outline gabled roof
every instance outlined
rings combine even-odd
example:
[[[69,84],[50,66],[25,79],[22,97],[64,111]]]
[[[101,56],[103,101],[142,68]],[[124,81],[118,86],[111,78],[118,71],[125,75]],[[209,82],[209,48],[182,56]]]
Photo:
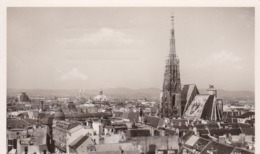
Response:
[[[182,89],[181,94],[182,103],[183,105],[185,102],[185,106],[184,111],[186,111],[189,106],[191,102],[198,93],[199,95],[199,92],[195,84],[187,84],[189,85],[184,85]]]
[[[28,112],[24,112],[17,115],[18,116],[29,116]]]
[[[132,143],[112,143],[108,144],[101,144],[95,145],[96,151],[122,151],[120,150],[129,151],[134,150],[135,148]]]
[[[65,130],[70,130],[75,127],[81,124],[79,123],[81,122],[75,122],[61,121],[57,121],[56,126],[56,128],[61,128]]]
[[[197,141],[198,141],[200,137],[198,136],[192,135],[185,143],[185,145],[189,147],[193,147]]]
[[[126,131],[126,136],[129,137],[139,137],[150,136],[150,130],[146,129],[131,129]]]
[[[17,149],[16,151],[16,149],[12,149],[12,150],[7,153],[10,154],[16,154]]]
[[[216,124],[198,124],[194,126],[198,129],[205,129],[206,126],[208,129],[219,129],[219,126]]]
[[[203,139],[205,138],[200,137],[195,144],[194,147],[197,151],[202,151],[211,141],[212,140]]]
[[[172,136],[176,134],[176,131],[171,129],[167,129],[166,127],[165,132],[165,134],[168,135]]]
[[[172,122],[173,126],[181,124],[184,124],[189,121],[186,119],[171,119],[171,124]]]
[[[137,122],[139,117],[139,112],[129,112],[128,114],[128,118],[126,119],[128,119],[132,122]]]
[[[68,133],[71,134],[78,131],[79,130],[83,129],[85,128],[81,125],[76,125],[76,126],[68,130]]]
[[[38,128],[34,129],[33,136],[34,136],[32,140],[31,138],[31,142],[35,145],[42,145],[47,144],[47,127],[42,127],[44,128]]]
[[[124,112],[114,112],[116,118],[117,117],[122,117],[123,113]]]
[[[122,154],[122,152],[120,151],[90,151],[89,154]],[[132,150],[130,151],[124,151],[124,154],[139,154],[139,150]]]
[[[71,143],[69,145],[70,148],[75,149],[76,149],[89,138],[88,137],[87,135],[82,136],[84,135],[82,135],[76,139]]]
[[[241,128],[252,128],[252,125],[244,123],[238,123],[238,126]]]
[[[146,124],[155,128],[160,127],[162,127],[164,123],[163,119],[159,117],[153,116],[146,116],[145,118],[145,122]]]
[[[208,151],[213,151],[219,154],[231,154],[231,153],[234,149],[234,147],[227,145],[223,144],[213,141],[211,141],[201,152],[201,154],[208,154]]]
[[[213,135],[221,136],[225,134],[238,135],[241,133],[241,129],[237,128],[233,129],[213,129],[209,130],[211,135],[212,135],[215,136]]]
[[[185,143],[193,134],[193,131],[188,131],[185,135],[181,137],[181,141],[182,139]]]
[[[100,117],[110,117],[113,115],[109,112],[97,112],[95,113],[79,113],[69,114],[65,114],[65,118],[73,118],[71,119],[76,118],[85,118]]]
[[[25,128],[29,126],[33,125],[37,123],[37,120],[35,119],[7,119],[7,126],[11,128],[9,129],[18,128]]]
[[[238,154],[236,153],[241,154],[254,154],[254,152],[244,149],[237,147],[232,151],[232,154]]]
[[[41,119],[41,123],[45,125],[52,125],[53,123],[53,119],[55,118],[51,117],[44,117],[46,118]]]
[[[195,97],[185,112],[183,116],[184,118],[193,120],[202,119],[210,119],[212,114],[213,100],[214,100],[212,95],[204,94],[199,94],[195,96]]]
[[[251,135],[255,136],[255,128],[241,128],[242,133],[245,133],[247,135]]]
[[[239,118],[247,118],[251,116],[255,115],[255,112],[250,111],[252,112],[247,112],[239,116]]]
[[[190,130],[190,126],[189,125],[183,125],[185,124],[180,125],[177,125],[173,127],[177,129],[178,127],[179,131],[186,131]]]

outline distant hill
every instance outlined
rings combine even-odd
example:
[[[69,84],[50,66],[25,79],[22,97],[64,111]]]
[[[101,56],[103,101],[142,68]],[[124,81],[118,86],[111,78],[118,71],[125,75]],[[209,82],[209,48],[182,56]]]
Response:
[[[75,97],[79,95],[79,89],[57,89],[53,90],[45,89],[7,89],[7,96],[11,97],[15,97],[16,96],[21,92],[26,92],[29,96],[34,97],[55,97],[53,96],[62,97]],[[160,89],[154,88],[138,89],[138,90],[126,88],[114,88],[110,89],[103,89],[103,93],[108,96],[113,97],[133,97],[131,98],[142,97],[152,98],[157,99],[155,98],[159,97],[160,91]],[[85,92],[86,96],[92,97],[97,95],[98,94],[100,90],[98,89],[86,89]]]
[[[79,90],[77,89],[57,89],[53,90],[43,89],[8,89],[6,94],[10,97],[14,97],[16,96],[21,92],[25,92],[31,97],[55,97],[53,96],[62,97],[75,97],[79,95]],[[124,97],[135,98],[146,97],[152,99],[159,99],[160,92],[160,88],[151,88],[139,89],[119,88],[112,88],[110,89],[104,89],[103,92],[106,95],[112,97]],[[228,100],[254,100],[255,95],[254,92],[248,91],[233,91],[221,90],[222,89],[218,90],[218,97],[221,98]],[[92,97],[98,94],[99,93],[99,89],[86,89],[85,92],[86,96]],[[199,89],[200,93],[206,93],[206,89]]]

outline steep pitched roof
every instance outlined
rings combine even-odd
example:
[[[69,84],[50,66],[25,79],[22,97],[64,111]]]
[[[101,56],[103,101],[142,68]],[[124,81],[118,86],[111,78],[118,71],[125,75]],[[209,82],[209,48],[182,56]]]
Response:
[[[57,121],[56,126],[56,128],[61,128],[67,130],[71,130],[73,128],[78,126],[79,124],[80,126],[80,122],[75,122],[61,121]]]
[[[182,139],[185,143],[193,134],[193,131],[188,131],[185,135],[181,137],[181,141]]]
[[[244,149],[237,147],[232,151],[232,154],[238,154],[236,153],[243,154],[254,154],[254,152]]]
[[[204,130],[202,129],[205,129],[206,126],[208,129],[219,129],[219,126],[216,124],[198,124],[194,126],[199,130],[200,129]]]
[[[129,137],[139,137],[150,136],[150,130],[146,129],[131,129],[126,131],[126,136]]]
[[[210,119],[212,114],[213,101],[213,97],[212,95],[204,94],[197,94],[193,100],[190,105],[185,112],[183,116],[184,118],[194,120],[203,118],[204,119]]]
[[[7,126],[11,128],[9,129],[16,128],[25,128],[32,125],[37,123],[37,120],[33,119],[7,119]]]
[[[114,112],[115,117],[122,117],[123,113],[124,112]]]
[[[137,122],[139,117],[139,112],[129,112],[128,117],[128,119],[132,122]]]
[[[252,128],[252,125],[244,123],[238,123],[238,126],[241,128]]]
[[[100,117],[110,117],[113,115],[109,112],[99,112],[95,113],[79,113],[69,114],[65,114],[65,118],[85,118]]]
[[[245,133],[247,135],[251,135],[255,136],[255,128],[241,128],[242,133]]]
[[[170,135],[171,136],[176,134],[176,131],[171,129],[165,129],[165,133],[166,135]]]
[[[47,143],[47,130],[48,132],[47,128],[48,129],[47,127],[42,127],[44,128],[40,128],[34,129],[33,136],[34,136],[32,140],[31,138],[32,143],[35,145],[42,145]]]
[[[113,143],[109,144],[101,144],[95,145],[96,151],[122,151],[120,150],[129,151],[134,150],[135,148],[132,143]]]
[[[239,116],[239,118],[245,118],[255,115],[255,112],[247,112]]]
[[[188,107],[196,95],[200,93],[199,92],[195,84],[187,84],[189,85],[184,85],[181,92],[182,104],[186,104],[185,105],[184,111],[186,111]]]
[[[219,154],[230,154],[234,149],[235,148],[224,144],[223,144],[213,141],[211,141],[201,152],[201,154],[208,154],[208,151],[214,151]]]
[[[73,149],[76,149],[89,138],[88,137],[87,135],[82,136],[84,135],[82,135],[76,139],[71,143],[70,143],[69,147]]]
[[[230,133],[232,135],[239,135],[241,133],[241,129],[237,128],[233,129],[213,129],[209,130],[211,135],[215,135],[214,134],[218,136],[221,136],[225,134],[229,134]]]
[[[159,117],[153,116],[146,116],[145,118],[146,124],[155,128],[160,127],[162,127],[164,122],[162,121],[164,120]]]
[[[191,136],[190,137],[185,143],[185,145],[189,147],[193,147],[197,141],[198,141],[200,137],[193,135]]]
[[[207,140],[201,137],[199,137],[199,138],[193,146],[194,149],[195,147],[196,151],[200,151],[201,152],[211,141],[212,140]]]

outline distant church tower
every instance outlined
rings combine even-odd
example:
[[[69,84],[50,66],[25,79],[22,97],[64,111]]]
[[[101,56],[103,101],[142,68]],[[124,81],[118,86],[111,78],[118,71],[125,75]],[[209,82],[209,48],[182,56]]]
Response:
[[[169,118],[174,117],[181,117],[181,81],[180,77],[179,60],[177,57],[176,53],[175,44],[174,23],[174,16],[171,16],[172,27],[171,31],[170,48],[170,52],[166,61],[164,76],[163,86],[160,98],[161,117],[165,117]]]

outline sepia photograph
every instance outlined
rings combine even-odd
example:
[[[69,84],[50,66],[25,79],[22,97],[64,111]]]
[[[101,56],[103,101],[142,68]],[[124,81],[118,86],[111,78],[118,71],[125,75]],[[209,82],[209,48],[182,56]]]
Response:
[[[256,146],[255,141],[255,7],[250,7],[6,7],[6,77],[6,132],[5,136],[7,154],[139,154],[254,154]]]

